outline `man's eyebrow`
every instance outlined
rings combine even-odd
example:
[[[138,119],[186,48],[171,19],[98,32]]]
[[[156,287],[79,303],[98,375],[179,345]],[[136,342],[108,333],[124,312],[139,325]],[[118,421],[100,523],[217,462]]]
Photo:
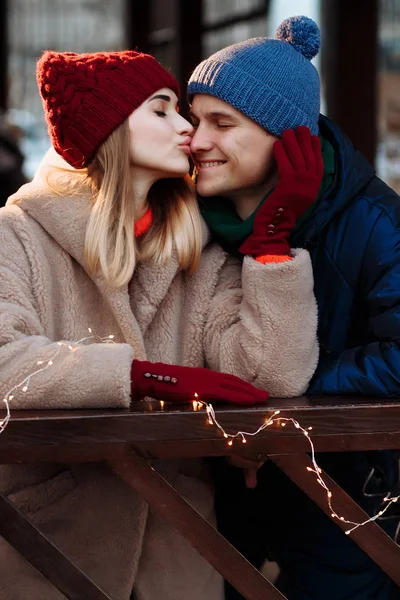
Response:
[[[230,112],[218,111],[210,111],[212,112],[207,112],[204,116],[211,119],[222,118],[235,119],[235,115],[231,114]],[[191,110],[190,109],[189,114],[190,118],[198,119],[198,118],[195,113]]]
[[[149,102],[151,102],[153,100],[160,99],[169,102],[171,102],[171,97],[166,95],[161,94],[157,94],[157,95],[151,97],[148,101]]]

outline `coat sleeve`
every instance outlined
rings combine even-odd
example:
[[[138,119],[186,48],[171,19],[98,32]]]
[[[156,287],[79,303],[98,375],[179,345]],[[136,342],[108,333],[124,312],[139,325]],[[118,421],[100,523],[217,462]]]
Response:
[[[28,388],[24,393],[23,386],[14,389],[10,409],[44,409],[130,407],[130,368],[133,357],[133,348],[127,344],[108,344],[98,343],[78,346],[72,351],[57,343],[68,340],[50,340],[46,336],[36,308],[37,299],[34,292],[40,284],[40,273],[33,267],[26,249],[26,231],[15,226],[15,215],[2,213],[0,222],[0,397],[4,398],[17,385],[24,380]],[[26,377],[48,365],[49,361],[54,361],[48,368],[34,375],[27,382]]]
[[[399,397],[400,393],[400,229],[394,225],[390,217],[383,212],[375,224],[366,247],[357,288],[357,301],[361,310],[366,313],[365,336],[367,343],[334,354],[322,349],[320,362],[308,391],[309,394],[329,395],[338,394],[392,397]]]
[[[230,258],[222,270],[212,301],[205,329],[205,357],[210,368],[234,374],[277,397],[300,396],[306,389],[317,365],[318,357],[317,326],[317,307],[313,292],[313,276],[310,258],[307,250],[296,250],[293,260],[276,264],[262,264],[249,257],[244,258],[242,269]]]

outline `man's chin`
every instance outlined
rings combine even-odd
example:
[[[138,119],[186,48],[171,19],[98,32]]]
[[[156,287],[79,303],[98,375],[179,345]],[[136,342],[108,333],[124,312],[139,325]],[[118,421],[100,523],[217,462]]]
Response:
[[[196,185],[197,191],[199,195],[206,198],[207,197],[217,196],[223,194],[223,192],[219,187],[219,186],[206,185],[202,184],[197,179]]]

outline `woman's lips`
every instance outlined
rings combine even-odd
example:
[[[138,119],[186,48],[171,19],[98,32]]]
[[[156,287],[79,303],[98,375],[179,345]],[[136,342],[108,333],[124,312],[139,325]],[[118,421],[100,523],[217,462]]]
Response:
[[[178,146],[180,149],[188,155],[190,155],[191,154],[190,147],[188,144],[182,144]]]
[[[191,137],[187,136],[188,137],[183,138],[181,143],[178,147],[182,150],[188,155],[192,154],[191,153],[190,146],[191,141],[192,141]]]

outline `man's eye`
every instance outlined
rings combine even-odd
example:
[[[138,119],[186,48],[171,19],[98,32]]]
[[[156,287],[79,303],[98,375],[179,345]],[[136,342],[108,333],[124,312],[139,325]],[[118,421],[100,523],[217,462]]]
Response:
[[[199,127],[199,123],[198,122],[194,122],[192,121],[191,123],[193,128],[196,129]]]
[[[166,117],[166,113],[163,111],[156,111],[158,110],[154,111],[156,115],[162,117]]]
[[[223,129],[228,128],[232,126],[231,124],[221,123],[217,123],[217,126],[219,129]]]

